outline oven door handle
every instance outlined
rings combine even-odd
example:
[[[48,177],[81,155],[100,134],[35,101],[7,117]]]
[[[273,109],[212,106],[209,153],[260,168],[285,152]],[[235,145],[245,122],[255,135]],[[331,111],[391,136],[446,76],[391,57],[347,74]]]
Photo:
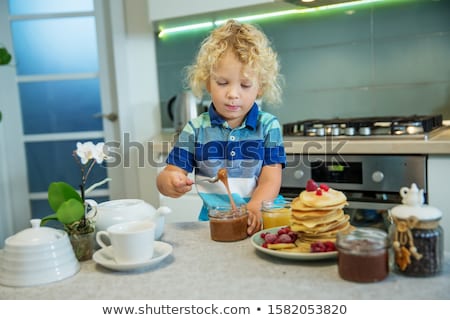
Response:
[[[349,201],[349,208],[359,209],[378,210],[389,210],[399,204],[391,203],[383,203],[371,202],[367,202]]]

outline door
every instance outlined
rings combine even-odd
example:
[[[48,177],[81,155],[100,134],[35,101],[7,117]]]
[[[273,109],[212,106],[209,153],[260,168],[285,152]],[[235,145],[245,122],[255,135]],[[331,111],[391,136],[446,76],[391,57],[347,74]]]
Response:
[[[3,240],[11,234],[28,227],[30,218],[40,218],[52,212],[47,202],[47,187],[53,181],[64,181],[76,187],[80,182],[80,168],[71,154],[78,141],[118,141],[119,129],[115,121],[117,110],[111,89],[111,59],[108,55],[108,30],[104,13],[107,2],[99,0],[66,0],[62,1],[44,0],[0,0],[0,46],[6,47],[13,55],[13,62],[7,66],[0,66],[0,110],[3,115],[0,125],[0,248],[4,247]],[[106,164],[95,166],[90,177],[94,183],[108,176],[113,181],[97,189],[86,197],[102,201],[109,199],[112,194],[121,194],[121,168],[109,168]]]

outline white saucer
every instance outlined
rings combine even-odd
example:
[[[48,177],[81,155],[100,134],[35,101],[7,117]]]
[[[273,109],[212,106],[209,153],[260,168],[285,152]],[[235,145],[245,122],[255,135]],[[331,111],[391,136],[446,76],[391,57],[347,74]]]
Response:
[[[133,270],[150,266],[155,265],[164,259],[171,254],[173,249],[170,244],[159,241],[155,241],[154,246],[154,253],[152,259],[144,262],[132,264],[119,264],[114,260],[112,252],[112,247],[103,248],[95,252],[93,256],[93,260],[97,263],[109,269],[120,271],[126,271]]]

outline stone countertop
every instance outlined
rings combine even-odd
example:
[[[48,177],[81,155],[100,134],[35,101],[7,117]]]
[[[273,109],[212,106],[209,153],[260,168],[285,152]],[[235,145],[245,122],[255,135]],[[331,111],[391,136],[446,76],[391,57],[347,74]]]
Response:
[[[284,137],[286,153],[316,154],[417,154],[450,155],[450,126],[445,126],[426,138],[415,138],[411,136],[407,136],[392,138],[381,138],[373,136],[366,138],[351,137],[349,138],[334,138],[330,136],[321,138],[297,137]],[[151,139],[154,154],[167,153],[172,149],[174,138],[174,131],[164,131],[159,135]]]
[[[16,299],[31,300],[46,299],[51,300],[82,299],[113,300],[117,299],[128,300],[148,299],[173,300],[196,300],[203,299],[220,300],[224,299],[241,300],[260,300],[351,299],[365,300],[370,299],[450,299],[450,254],[446,255],[442,274],[433,277],[421,278],[412,278],[390,273],[388,277],[380,282],[365,284],[349,282],[341,279],[338,274],[336,259],[317,261],[295,261],[273,257],[255,250],[248,239],[239,242],[223,243],[210,240],[208,222],[190,222],[186,223],[167,224],[162,240],[173,245],[173,253],[157,265],[140,270],[123,272],[111,271],[97,264],[93,261],[82,262],[80,272],[65,280],[41,286],[18,288],[0,286],[0,299]]]

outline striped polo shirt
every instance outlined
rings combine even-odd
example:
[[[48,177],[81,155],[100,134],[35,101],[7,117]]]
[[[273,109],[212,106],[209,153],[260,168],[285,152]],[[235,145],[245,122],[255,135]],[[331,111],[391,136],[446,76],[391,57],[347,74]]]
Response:
[[[234,128],[230,128],[225,120],[216,112],[213,104],[209,106],[209,111],[203,113],[198,117],[188,122],[183,129],[166,161],[168,163],[179,167],[189,172],[195,171],[195,185],[199,195],[203,201],[203,207],[198,220],[208,220],[208,208],[223,205],[230,205],[227,190],[222,182],[210,183],[204,180],[215,176],[220,168],[227,168],[229,187],[236,205],[244,204],[249,201],[255,188],[263,166],[281,163],[284,169],[286,159],[280,123],[274,115],[260,110],[255,102],[241,126]]]

